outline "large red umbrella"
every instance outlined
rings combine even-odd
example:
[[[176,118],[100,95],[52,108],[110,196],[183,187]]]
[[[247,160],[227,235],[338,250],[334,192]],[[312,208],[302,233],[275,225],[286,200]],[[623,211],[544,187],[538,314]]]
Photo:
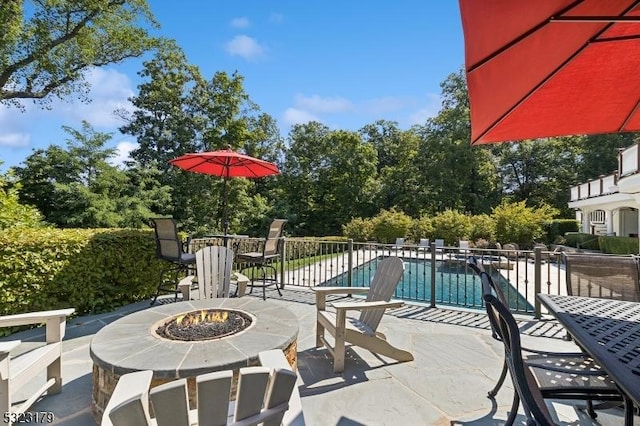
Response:
[[[465,59],[471,111],[472,143],[476,144],[564,135],[640,131],[640,1],[624,0],[459,0],[465,39]]]
[[[228,234],[227,205],[227,178],[236,177],[255,178],[279,174],[278,166],[273,163],[239,153],[230,149],[216,151],[186,154],[168,161],[173,165],[188,171],[223,177],[223,195],[222,199],[223,207],[223,225],[224,235]]]

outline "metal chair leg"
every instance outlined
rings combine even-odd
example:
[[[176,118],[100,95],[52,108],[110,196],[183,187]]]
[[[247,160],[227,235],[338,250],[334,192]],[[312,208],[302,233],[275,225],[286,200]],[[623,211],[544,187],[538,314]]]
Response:
[[[514,397],[509,415],[506,421],[505,422],[505,426],[512,426],[516,418],[520,400],[517,391],[514,390]]]
[[[494,387],[493,389],[488,392],[488,398],[494,399],[492,398],[494,398],[501,387],[506,377],[508,370],[507,364],[505,360],[501,374],[498,381]]]

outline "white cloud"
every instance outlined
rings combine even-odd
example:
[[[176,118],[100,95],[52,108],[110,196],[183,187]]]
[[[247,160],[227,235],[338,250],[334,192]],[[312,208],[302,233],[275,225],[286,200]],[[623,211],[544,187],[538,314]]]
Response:
[[[349,111],[353,109],[353,104],[347,99],[339,97],[322,97],[318,95],[314,95],[307,97],[298,93],[294,98],[294,102],[297,107],[315,113],[333,113]]]
[[[117,152],[115,156],[110,158],[109,161],[110,164],[116,166],[120,166],[124,165],[124,162],[130,160],[130,155],[129,157],[130,152],[138,147],[137,143],[126,141],[121,141],[116,145]]]
[[[409,125],[421,124],[425,124],[426,120],[433,117],[437,116],[441,109],[442,105],[442,100],[440,95],[428,94],[427,97],[427,101],[426,105],[409,115]]]
[[[369,100],[364,103],[364,108],[366,112],[376,115],[384,114],[384,113],[401,110],[401,109],[406,107],[408,103],[415,103],[415,101],[410,99],[397,97],[388,96],[384,97],[376,98]]]
[[[287,109],[284,113],[282,119],[287,125],[303,124],[307,123],[311,121],[315,121],[322,122],[318,117],[307,111],[291,107]]]
[[[26,133],[7,133],[3,134],[0,134],[0,146],[8,147],[13,148],[18,148],[27,147],[30,142],[30,135]]]
[[[232,56],[240,56],[246,60],[251,61],[264,56],[266,49],[253,38],[245,35],[238,35],[225,44],[225,50]]]
[[[235,18],[230,21],[230,26],[234,28],[238,28],[242,29],[243,28],[247,28],[251,25],[249,19],[245,17],[237,17],[239,18]]]
[[[69,103],[62,101],[55,101],[52,111],[59,111],[67,118],[76,121],[86,120],[95,127],[116,127],[122,124],[121,119],[113,114],[115,110],[120,109],[132,112],[134,108],[128,99],[134,95],[131,82],[127,76],[113,69],[94,68],[88,71],[85,76],[91,87],[88,96],[92,101],[79,107],[78,103]]]

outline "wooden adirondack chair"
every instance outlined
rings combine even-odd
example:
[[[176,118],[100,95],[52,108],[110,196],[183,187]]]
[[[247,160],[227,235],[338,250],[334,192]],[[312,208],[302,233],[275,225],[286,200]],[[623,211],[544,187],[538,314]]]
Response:
[[[0,420],[3,424],[12,425],[12,419],[28,410],[32,404],[44,394],[51,394],[60,393],[62,386],[62,371],[61,366],[62,340],[65,334],[66,322],[66,317],[74,312],[73,308],[34,312],[4,316],[0,317],[0,327],[8,327],[46,323],[46,344],[14,357],[9,353],[20,345],[21,340],[13,340],[0,343],[0,410],[3,416]],[[17,405],[12,398],[14,393],[35,378],[41,375],[46,370],[46,382],[28,398]]]
[[[205,299],[221,297],[229,297],[229,291],[231,280],[231,274],[233,263],[233,251],[225,247],[217,246],[208,246],[199,250],[195,253],[196,261],[196,268],[198,288],[198,295],[199,299]],[[189,300],[191,287],[194,277],[188,276],[180,282],[179,288],[183,295],[183,300]]]
[[[345,343],[350,343],[399,361],[410,361],[414,359],[411,353],[392,346],[381,332],[376,331],[385,310],[402,306],[403,302],[390,302],[391,297],[403,274],[404,268],[403,260],[396,257],[388,257],[378,263],[376,272],[369,287],[315,287],[317,311],[316,342],[316,347],[327,346],[334,359],[334,372],[338,373],[344,371],[345,355]],[[367,294],[366,302],[340,302],[331,304],[336,311],[326,311],[326,296],[331,294]],[[358,319],[345,316],[348,310],[362,311]],[[333,348],[327,341],[324,334],[325,330],[333,336],[335,342]]]
[[[125,374],[119,380],[102,418],[101,426],[146,426],[151,425],[192,426],[251,425],[262,424],[266,426],[304,424],[299,395],[296,386],[297,375],[290,369],[281,350],[261,352],[259,356],[262,366],[241,368],[234,402],[230,402],[229,396],[232,387],[233,371],[229,370],[204,374],[196,377],[197,409],[190,410],[188,400],[186,379],[180,379],[149,389],[154,372],[148,370]],[[149,412],[149,398],[153,405],[155,417],[151,418]]]

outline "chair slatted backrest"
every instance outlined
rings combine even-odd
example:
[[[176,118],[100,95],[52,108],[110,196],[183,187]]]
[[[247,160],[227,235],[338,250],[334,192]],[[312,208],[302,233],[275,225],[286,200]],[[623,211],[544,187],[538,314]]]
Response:
[[[519,396],[528,418],[534,418],[535,422],[530,422],[526,424],[549,425],[555,425],[553,421],[536,380],[531,372],[525,364],[522,355],[522,349],[519,329],[515,319],[507,307],[492,293],[490,285],[485,286],[486,279],[483,279],[483,296],[488,312],[491,312],[490,316],[495,322],[505,350],[505,358],[515,389]],[[482,277],[487,277],[486,272]]]
[[[640,288],[638,266],[637,260],[632,256],[595,255],[587,254],[572,254],[564,253],[564,258],[566,269],[566,277],[567,291],[569,295],[622,300],[640,302]]]
[[[287,221],[283,219],[274,219],[270,225],[265,241],[263,253],[264,256],[272,256],[278,254],[280,246],[280,240],[279,240],[282,235],[284,226]]]
[[[176,221],[171,218],[153,218],[151,219],[155,234],[157,256],[162,259],[172,261],[178,261],[181,259],[182,249],[182,242],[178,236],[177,225]]]
[[[388,302],[391,298],[404,273],[404,262],[398,257],[391,256],[380,261],[377,265],[376,271],[370,285],[370,290],[367,295],[366,302],[378,301],[383,301]],[[372,330],[376,330],[384,313],[384,309],[378,309],[374,310],[366,310],[361,313],[360,317],[360,321],[369,326]]]
[[[233,251],[225,247],[217,246],[208,246],[201,249],[196,252],[196,268],[198,280],[198,290],[200,299],[229,297],[229,293],[233,260]]]
[[[232,391],[233,371],[229,370],[203,374],[196,377],[197,417],[197,425],[203,426],[214,425],[247,425],[262,424],[266,426],[281,425],[284,414],[289,409],[289,401],[296,385],[297,375],[287,368],[270,368],[262,366],[255,367],[244,367],[239,370],[237,387],[234,392],[235,409],[231,419],[229,415],[230,397]],[[115,389],[126,395],[125,399],[107,410],[110,423],[102,422],[114,426],[145,426],[157,423],[158,426],[192,426],[188,398],[187,379],[181,379],[157,386],[149,391],[152,371],[124,374],[121,379],[133,376],[136,380],[131,382],[126,389]],[[155,423],[149,418],[148,398],[152,401],[155,417]]]

